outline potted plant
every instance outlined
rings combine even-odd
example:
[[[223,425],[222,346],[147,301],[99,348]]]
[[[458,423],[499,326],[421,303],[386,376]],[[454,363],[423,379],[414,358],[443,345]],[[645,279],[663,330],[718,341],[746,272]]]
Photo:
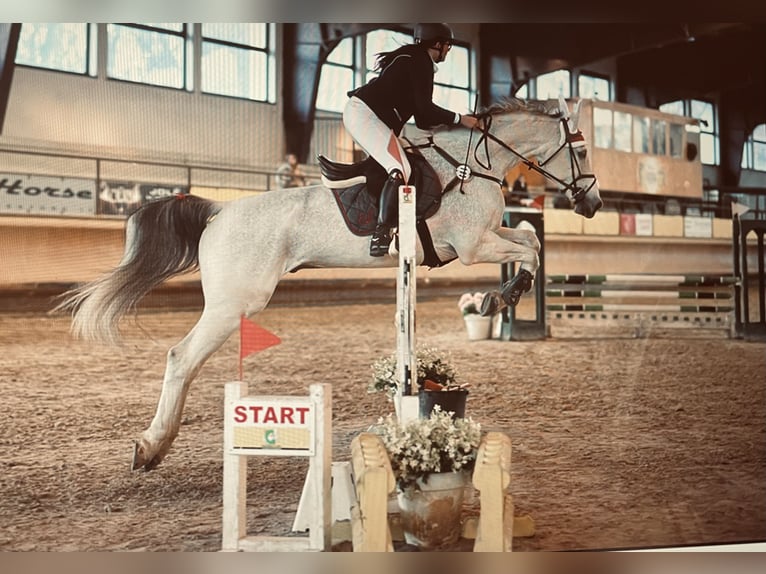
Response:
[[[461,514],[464,489],[470,478],[470,473],[474,467],[481,438],[481,426],[470,418],[454,418],[437,405],[428,417],[412,420],[402,425],[393,414],[379,420],[376,429],[387,451],[396,482],[401,523],[407,542],[426,549],[440,549],[455,543],[461,533]]]
[[[440,404],[443,410],[452,412],[455,417],[464,417],[469,384],[458,382],[458,374],[452,363],[450,355],[433,347],[421,346],[416,350],[417,368],[417,390],[419,397],[420,416],[428,416],[435,405]],[[399,387],[397,376],[397,354],[393,354],[377,359],[372,365],[372,376],[368,388],[368,392],[385,392],[389,400],[393,399]]]
[[[462,314],[466,327],[469,340],[481,340],[490,338],[492,330],[492,316],[482,316],[480,313],[481,303],[485,295],[482,291],[474,293],[464,293],[460,298],[458,302],[458,307]]]

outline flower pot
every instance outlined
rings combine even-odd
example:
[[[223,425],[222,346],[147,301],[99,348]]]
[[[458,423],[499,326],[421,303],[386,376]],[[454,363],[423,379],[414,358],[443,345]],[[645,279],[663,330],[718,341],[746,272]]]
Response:
[[[429,417],[435,405],[439,405],[444,412],[453,412],[453,418],[465,418],[465,412],[466,402],[469,391],[465,389],[458,389],[456,390],[445,390],[437,391],[421,390],[419,393],[419,413],[420,417],[425,418]]]
[[[490,338],[492,325],[492,317],[490,316],[485,317],[477,314],[464,315],[464,318],[469,340],[482,340]]]
[[[431,473],[426,481],[419,479],[416,486],[409,486],[397,492],[397,499],[399,504],[401,525],[406,542],[425,550],[434,550],[445,549],[457,542],[461,533],[461,519],[464,491],[467,480],[467,474],[463,472],[446,472],[444,473]]]

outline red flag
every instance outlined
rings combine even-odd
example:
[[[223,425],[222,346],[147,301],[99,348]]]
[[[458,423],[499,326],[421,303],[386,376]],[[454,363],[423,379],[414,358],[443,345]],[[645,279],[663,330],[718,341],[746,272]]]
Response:
[[[240,349],[239,366],[240,380],[242,380],[242,363],[243,359],[252,354],[281,343],[281,339],[276,335],[254,323],[242,315],[240,323]]]

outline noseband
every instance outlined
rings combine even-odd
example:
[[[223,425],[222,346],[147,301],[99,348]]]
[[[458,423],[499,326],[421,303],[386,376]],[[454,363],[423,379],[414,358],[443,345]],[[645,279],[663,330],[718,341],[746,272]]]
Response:
[[[582,172],[575,149],[585,145],[585,140],[581,131],[571,132],[566,118],[560,118],[563,137],[560,146],[547,158],[538,164],[528,159],[491,133],[492,116],[488,114],[481,116],[484,126],[481,136],[477,142],[474,152],[474,160],[485,169],[491,170],[491,164],[488,148],[488,140],[490,139],[519,158],[523,164],[547,178],[558,183],[563,187],[563,191],[570,191],[572,199],[576,204],[582,201],[596,182],[595,174]],[[569,152],[570,167],[572,176],[572,181],[568,183],[546,170],[545,166],[565,149]],[[478,159],[478,151],[482,141],[484,145],[484,152],[487,158],[487,166]],[[579,186],[577,182],[584,182],[583,186]],[[584,184],[590,182],[586,188]]]

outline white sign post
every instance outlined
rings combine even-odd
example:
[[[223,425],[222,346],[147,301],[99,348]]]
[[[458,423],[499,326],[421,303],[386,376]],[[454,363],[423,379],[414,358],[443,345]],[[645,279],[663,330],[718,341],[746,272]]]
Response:
[[[222,551],[325,551],[331,548],[331,492],[332,444],[331,423],[332,417],[331,384],[311,384],[308,396],[247,396],[247,384],[243,382],[228,382],[225,388],[223,477],[223,518]],[[308,537],[248,536],[246,526],[246,490],[247,456],[309,456],[309,467],[299,509],[304,517],[309,531]]]

